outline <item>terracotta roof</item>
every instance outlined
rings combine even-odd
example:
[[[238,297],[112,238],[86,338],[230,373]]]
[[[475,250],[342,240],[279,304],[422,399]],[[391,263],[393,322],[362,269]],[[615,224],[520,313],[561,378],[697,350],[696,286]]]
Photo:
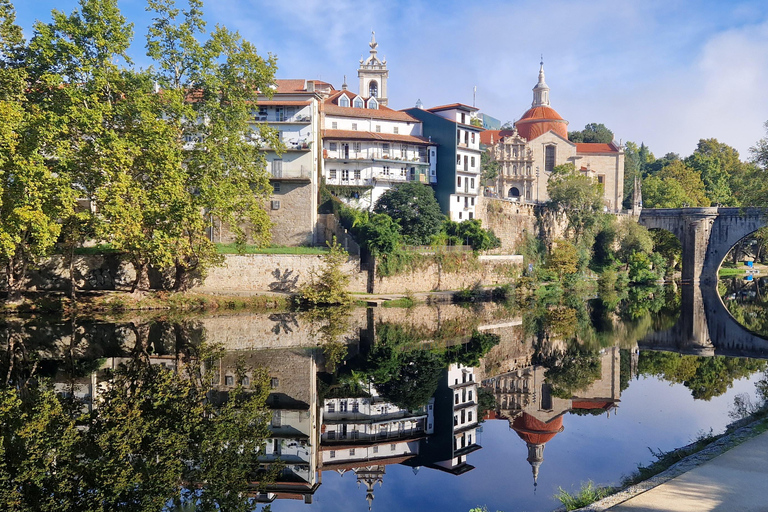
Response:
[[[376,119],[400,121],[418,123],[419,121],[408,114],[404,112],[394,110],[380,104],[378,109],[373,109],[349,107],[340,107],[337,103],[338,98],[342,93],[346,92],[351,99],[358,95],[348,91],[340,91],[333,94],[323,102],[323,109],[326,114],[344,117],[350,117],[366,119]]]
[[[602,409],[607,410],[612,408],[615,406],[615,402],[606,400],[591,400],[585,399],[581,400],[572,400],[572,409]]]
[[[528,109],[523,115],[515,124],[520,135],[530,141],[545,133],[552,131],[559,135],[567,140],[567,122],[552,108],[545,106],[539,106]]]
[[[458,103],[451,104],[425,109],[431,112],[444,110],[457,109],[466,110],[474,112],[479,110],[478,108],[472,107],[464,104]]]
[[[393,134],[387,133],[363,131],[345,130],[323,130],[323,138],[343,140],[368,140],[381,141],[400,142],[423,145],[437,145],[433,142],[430,142],[428,138],[410,135]]]
[[[487,146],[498,143],[503,137],[510,136],[514,133],[513,130],[486,130],[480,133],[480,143]]]
[[[515,430],[519,437],[528,443],[535,444],[543,444],[555,437],[557,433],[561,432],[564,428],[562,424],[563,416],[560,415],[546,423],[539,420],[527,413],[523,412],[522,414],[514,419],[511,426]]]
[[[604,143],[576,143],[576,147],[577,153],[618,153],[618,148],[611,143],[606,144]]]

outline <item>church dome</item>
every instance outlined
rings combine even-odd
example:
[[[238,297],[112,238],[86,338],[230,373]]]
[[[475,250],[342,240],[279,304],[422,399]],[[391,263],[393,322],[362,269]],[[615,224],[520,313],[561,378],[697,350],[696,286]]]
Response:
[[[550,106],[535,106],[526,111],[521,118],[515,124],[515,126],[521,136],[530,141],[550,131],[553,131],[560,136],[567,139],[567,128],[568,122],[565,120]]]
[[[556,417],[548,423],[545,423],[524,412],[514,419],[511,426],[522,440],[531,444],[544,444],[553,438],[564,429],[562,422],[562,415]]]

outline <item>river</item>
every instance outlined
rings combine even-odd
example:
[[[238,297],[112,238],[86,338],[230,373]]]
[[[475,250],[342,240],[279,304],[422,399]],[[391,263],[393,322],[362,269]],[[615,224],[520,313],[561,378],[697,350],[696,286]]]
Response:
[[[98,408],[112,369],[138,358],[160,367],[178,368],[194,357],[188,347],[217,346],[223,351],[203,357],[218,393],[230,392],[240,383],[258,379],[254,368],[265,368],[269,385],[270,435],[258,458],[262,469],[279,467],[271,482],[251,487],[251,495],[276,511],[352,511],[375,510],[466,511],[479,506],[506,512],[552,510],[560,504],[554,497],[560,488],[573,492],[587,481],[614,486],[638,467],[655,461],[654,454],[675,449],[708,434],[720,434],[739,414],[733,400],[759,402],[755,386],[764,382],[768,349],[764,281],[745,282],[734,278],[713,291],[687,287],[637,289],[617,302],[573,296],[538,297],[507,304],[498,303],[417,305],[411,308],[361,308],[310,313],[255,314],[226,312],[196,317],[135,316],[95,319],[7,318],[0,327],[5,342],[0,354],[5,385],[18,388],[31,380],[50,379],[55,389],[79,400],[78,406],[86,415]]]

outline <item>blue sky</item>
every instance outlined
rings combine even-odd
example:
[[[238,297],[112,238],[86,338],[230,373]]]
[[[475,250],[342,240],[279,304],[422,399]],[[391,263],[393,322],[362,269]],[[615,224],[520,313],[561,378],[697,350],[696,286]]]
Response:
[[[358,60],[367,53],[372,28],[376,33],[380,55],[388,60],[390,107],[409,108],[420,98],[426,107],[456,102],[473,104],[473,87],[477,87],[476,105],[483,111],[503,121],[518,119],[530,105],[542,53],[553,107],[569,122],[571,131],[599,121],[613,130],[617,139],[647,143],[657,157],[671,151],[686,156],[693,151],[699,139],[713,137],[735,147],[746,160],[749,147],[766,134],[763,124],[768,116],[768,0],[570,0],[482,1],[390,0],[384,3],[359,0],[217,0],[204,6],[210,29],[218,23],[237,30],[262,52],[278,56],[279,78],[317,78],[340,87],[345,74],[352,90],[356,90]],[[16,0],[18,23],[30,34],[34,20],[49,21],[52,7],[68,12],[78,6],[74,0]],[[136,37],[131,54],[138,65],[146,65],[144,38],[150,19],[143,0],[123,0],[118,3],[126,18],[135,23]]]

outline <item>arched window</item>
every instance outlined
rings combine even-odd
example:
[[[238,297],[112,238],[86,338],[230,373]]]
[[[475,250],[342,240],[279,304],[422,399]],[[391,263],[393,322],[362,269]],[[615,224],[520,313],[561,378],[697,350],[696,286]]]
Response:
[[[364,108],[364,103],[362,99],[363,98],[357,97],[354,100],[353,104],[355,108]]]
[[[508,196],[513,198],[520,197],[520,192],[518,188],[514,187],[513,187],[509,189]]]
[[[374,80],[369,83],[369,96],[372,97],[378,97],[378,83]]]
[[[545,172],[551,172],[555,166],[556,156],[556,146],[552,145],[545,146]]]
[[[348,107],[350,106],[349,99],[347,96],[343,95],[339,98],[339,106],[344,107]]]

